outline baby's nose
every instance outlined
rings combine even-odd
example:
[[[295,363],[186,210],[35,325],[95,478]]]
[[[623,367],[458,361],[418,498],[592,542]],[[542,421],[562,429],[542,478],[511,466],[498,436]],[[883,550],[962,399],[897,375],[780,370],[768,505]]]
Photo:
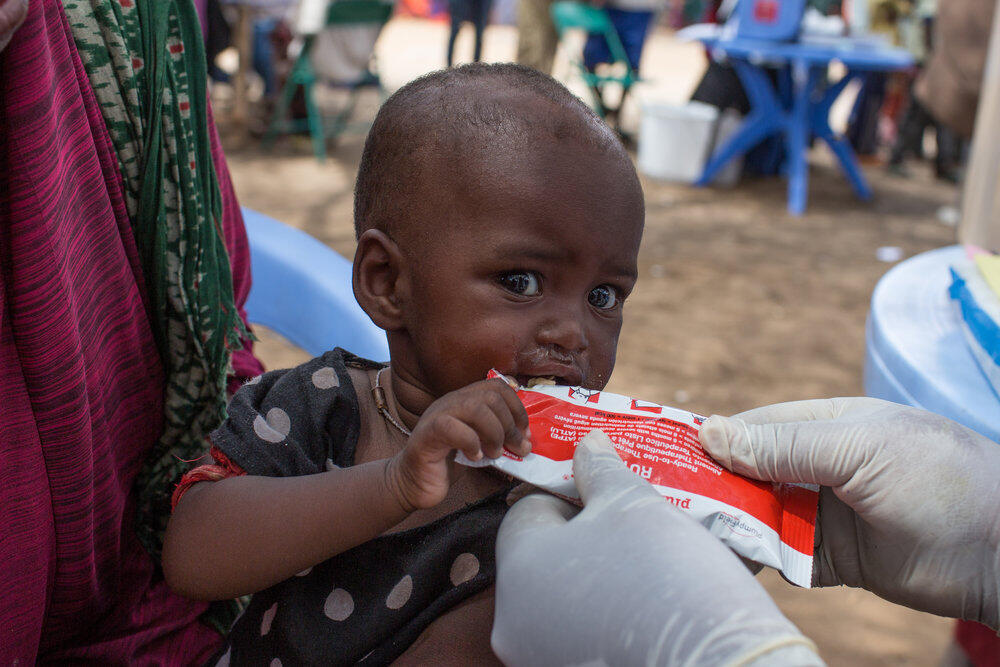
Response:
[[[556,316],[542,323],[537,332],[536,338],[539,344],[547,347],[552,346],[562,349],[570,353],[578,353],[586,350],[588,344],[586,331],[581,318],[578,314],[569,312],[570,308]]]

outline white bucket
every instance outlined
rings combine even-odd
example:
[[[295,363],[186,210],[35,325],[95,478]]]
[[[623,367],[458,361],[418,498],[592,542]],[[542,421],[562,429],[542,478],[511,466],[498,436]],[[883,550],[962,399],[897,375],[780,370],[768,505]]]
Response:
[[[650,177],[684,183],[693,183],[700,177],[708,158],[717,143],[727,137],[739,127],[739,115],[728,111],[720,118],[717,107],[697,102],[690,102],[682,106],[668,105],[660,103],[643,104],[638,142],[638,166],[640,171]],[[735,160],[718,174],[713,183],[723,185],[733,185],[738,180],[742,167],[742,160]]]

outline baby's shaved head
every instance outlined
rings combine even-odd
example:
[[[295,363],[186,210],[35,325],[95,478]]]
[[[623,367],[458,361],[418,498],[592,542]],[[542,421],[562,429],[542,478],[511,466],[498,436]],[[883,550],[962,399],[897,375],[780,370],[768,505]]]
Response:
[[[462,189],[461,180],[479,170],[525,151],[548,151],[563,143],[603,153],[634,173],[629,157],[616,136],[593,111],[554,79],[535,70],[514,64],[476,64],[435,72],[412,81],[391,96],[380,109],[366,141],[355,188],[354,221],[357,235],[375,227],[393,236],[401,224],[412,217],[412,207],[433,190]]]

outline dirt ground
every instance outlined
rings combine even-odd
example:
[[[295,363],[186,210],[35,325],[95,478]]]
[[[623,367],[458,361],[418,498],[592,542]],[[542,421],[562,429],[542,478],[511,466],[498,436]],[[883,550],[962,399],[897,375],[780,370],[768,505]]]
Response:
[[[785,184],[781,179],[746,180],[735,189],[700,189],[643,178],[648,218],[639,261],[641,279],[627,304],[617,366],[608,389],[706,414],[728,414],[779,401],[863,394],[864,325],[872,289],[891,265],[876,258],[878,247],[897,246],[905,257],[954,242],[955,230],[937,219],[938,208],[957,203],[958,189],[934,180],[928,168],[915,165],[912,179],[889,176],[878,166],[865,169],[876,196],[870,203],[857,201],[823,146],[812,150],[809,209],[801,219],[787,215]],[[360,134],[340,139],[325,164],[316,164],[304,139],[284,140],[267,153],[253,141],[226,130],[224,91],[218,91],[218,113],[233,177],[242,204],[305,230],[348,257],[353,256],[352,189],[362,141]],[[771,572],[760,577],[786,614],[819,645],[830,665],[938,665],[946,650],[952,622],[885,603],[862,591],[849,589],[810,591],[792,588]],[[420,21],[394,19],[379,42],[379,56],[389,88],[441,65],[445,26]],[[644,54],[644,76],[654,80],[649,96],[681,99],[698,78],[705,62],[699,49],[677,43],[668,31],[657,31]],[[265,332],[258,349],[269,368],[293,365],[305,355]],[[514,55],[512,29],[496,27],[487,31],[486,56],[493,60],[508,60]]]

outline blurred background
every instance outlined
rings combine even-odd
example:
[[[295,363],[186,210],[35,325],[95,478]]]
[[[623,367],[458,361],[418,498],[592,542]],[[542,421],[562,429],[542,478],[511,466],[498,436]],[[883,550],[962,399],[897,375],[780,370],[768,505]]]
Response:
[[[629,300],[611,390],[705,414],[728,414],[779,401],[864,394],[865,326],[875,285],[892,266],[929,250],[955,244],[959,224],[971,231],[968,199],[962,204],[973,150],[972,121],[978,98],[966,102],[948,86],[980,87],[993,2],[953,2],[966,7],[966,51],[950,59],[966,69],[930,81],[937,32],[941,1],[750,2],[754,12],[740,15],[739,4],[688,0],[616,0],[568,9],[556,27],[551,3],[541,0],[404,0],[379,8],[275,1],[208,2],[206,21],[215,114],[241,204],[304,231],[349,259],[353,256],[352,191],[365,133],[383,97],[418,75],[472,59],[521,62],[545,69],[605,115],[635,156],[645,191],[647,216],[636,290]],[[814,639],[831,665],[937,665],[947,658],[955,622],[890,605],[859,589],[801,591],[771,573],[760,577],[787,615]],[[768,128],[771,137],[732,152],[735,157],[706,179],[706,169],[749,124],[763,121],[769,106],[787,125]],[[267,368],[290,367],[311,356],[262,327],[258,351]],[[952,102],[965,117],[956,120],[932,103],[935,96]],[[795,120],[796,100],[820,111]],[[804,122],[801,145],[793,137],[796,122]],[[833,144],[823,138],[827,122]]]

